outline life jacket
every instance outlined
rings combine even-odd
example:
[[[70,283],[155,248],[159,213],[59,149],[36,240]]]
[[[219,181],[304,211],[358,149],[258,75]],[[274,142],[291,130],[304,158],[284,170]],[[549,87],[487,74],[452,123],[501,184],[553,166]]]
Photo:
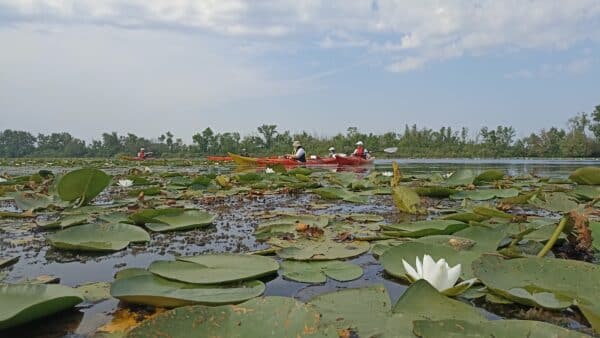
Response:
[[[143,159],[144,157],[145,159],[145,153],[142,149],[138,154],[138,157]]]
[[[299,158],[296,158],[297,161],[302,162],[306,162],[306,153],[304,150],[304,154]],[[296,153],[299,149],[305,149],[301,146],[296,149]]]
[[[354,157],[355,156],[363,158],[366,158],[365,148],[362,146],[358,146],[355,151],[354,153]]]

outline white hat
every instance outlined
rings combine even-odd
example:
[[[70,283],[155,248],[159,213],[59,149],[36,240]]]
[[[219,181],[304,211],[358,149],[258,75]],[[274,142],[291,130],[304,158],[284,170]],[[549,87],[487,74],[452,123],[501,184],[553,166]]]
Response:
[[[300,141],[295,140],[294,142],[293,140],[293,147],[300,147],[301,145]]]
[[[146,150],[143,148],[141,148],[141,150]]]
[[[331,147],[327,150],[332,151],[336,150],[335,149],[334,147]]]
[[[355,144],[358,146],[362,146],[363,144],[363,142],[361,141],[359,141]]]

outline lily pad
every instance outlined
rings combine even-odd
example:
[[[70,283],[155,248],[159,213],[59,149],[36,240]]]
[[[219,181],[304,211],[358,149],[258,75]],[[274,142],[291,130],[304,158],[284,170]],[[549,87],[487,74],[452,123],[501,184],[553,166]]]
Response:
[[[15,192],[17,193],[7,194],[14,199],[15,203],[19,209],[27,211],[29,210],[34,211],[47,208],[53,204],[53,200],[51,196],[46,195],[37,193]]]
[[[581,333],[543,322],[528,320],[501,320],[474,322],[470,322],[462,320],[444,320],[440,321],[420,320],[414,322],[414,333],[419,337],[426,338],[449,337],[517,337],[540,338],[554,337],[569,338],[579,338],[590,337]]]
[[[584,167],[576,170],[571,174],[569,178],[574,182],[583,185],[600,185],[600,167]]]
[[[529,202],[536,206],[550,211],[559,212],[567,212],[577,208],[579,204],[573,200],[570,196],[565,193],[561,192],[554,193],[549,193],[544,195],[544,200],[537,198]]]
[[[5,258],[0,258],[0,268],[2,268],[10,266],[18,262],[20,258],[20,256],[14,256],[14,257],[3,259]]]
[[[156,261],[150,265],[149,271],[157,275],[170,279],[188,283],[201,284],[217,284],[258,278],[264,276],[274,273],[279,269],[279,265],[276,260],[268,257],[252,255],[230,254],[209,254],[205,255],[188,257],[179,257],[177,261]]]
[[[130,220],[136,224],[142,226],[148,223],[159,222],[154,218],[161,216],[177,216],[183,214],[184,210],[180,208],[163,208],[161,209],[144,209],[137,212],[129,216]]]
[[[466,228],[470,225],[459,221],[449,220],[427,220],[425,221],[421,221],[403,224],[387,225],[382,226],[384,235],[396,237],[420,237],[434,235],[449,235]]]
[[[460,186],[466,186],[472,184],[474,181],[476,176],[471,169],[462,169],[453,173],[444,183],[447,186],[453,187]]]
[[[489,189],[467,190],[461,191],[454,194],[449,197],[452,199],[458,200],[465,199],[469,199],[475,201],[479,201],[490,200],[496,198],[508,198],[515,197],[519,195],[519,190],[510,188],[512,189]]]
[[[276,252],[279,257],[286,259],[306,261],[311,260],[330,260],[350,258],[358,256],[368,251],[371,248],[368,242],[361,241],[345,242],[339,243],[327,238],[322,240],[300,239],[293,241],[283,241],[272,239],[268,243],[283,248]]]
[[[351,263],[336,261],[314,262],[288,261],[284,261],[281,265],[283,276],[288,279],[300,282],[317,284],[326,282],[326,277],[342,282],[354,280],[359,278],[362,276],[363,272],[362,268]]]
[[[57,221],[43,222],[37,222],[37,225],[45,229],[62,229],[76,225],[80,225],[84,224],[88,222],[88,215],[66,215],[68,216],[60,217]]]
[[[60,285],[24,284],[19,284],[15,285],[0,285],[0,330],[26,323],[43,317],[69,309],[84,301],[81,295],[75,290],[69,287]]]
[[[210,224],[215,220],[216,216],[205,211],[195,210],[187,210],[178,215],[163,215],[152,218],[159,223],[146,223],[146,227],[152,231],[156,232],[190,230],[189,229],[204,227]]]
[[[121,250],[128,246],[130,242],[146,242],[150,241],[150,237],[146,231],[134,225],[120,223],[100,224],[87,224],[68,228],[47,236],[47,238],[53,246],[60,249],[90,251],[116,251]]]
[[[504,171],[496,169],[491,169],[483,172],[476,176],[473,183],[476,185],[480,185],[487,182],[492,182],[497,181],[503,179],[504,175],[505,175]]]
[[[82,169],[72,171],[63,176],[58,183],[57,190],[59,195],[62,200],[72,202],[78,200],[78,205],[86,205],[108,186],[112,177],[100,170],[89,168],[84,168]]]
[[[484,256],[473,263],[473,270],[477,278],[493,292],[513,301],[530,306],[538,306],[551,309],[561,309],[574,305],[585,307],[588,312],[582,311],[597,332],[600,328],[599,316],[597,304],[600,304],[600,284],[596,282],[600,279],[600,266],[593,264],[572,260],[532,257],[504,260],[495,256]]]
[[[166,312],[152,319],[146,321],[128,333],[127,338],[145,337],[154,336],[159,332],[165,336],[184,338],[201,338],[226,337],[231,338],[254,337],[293,337],[300,338],[309,337],[313,338],[322,337],[338,337],[337,332],[333,331],[327,334],[319,330],[320,320],[320,314],[313,308],[291,298],[281,297],[264,297],[250,300],[244,303],[237,305],[215,307],[197,306],[180,308]]]
[[[117,279],[112,285],[110,289],[110,294],[117,299],[130,303],[170,308],[196,304],[211,305],[236,304],[261,295],[265,289],[265,285],[260,281],[250,281],[225,285],[205,285],[191,284],[168,280],[151,274],[141,274]]]

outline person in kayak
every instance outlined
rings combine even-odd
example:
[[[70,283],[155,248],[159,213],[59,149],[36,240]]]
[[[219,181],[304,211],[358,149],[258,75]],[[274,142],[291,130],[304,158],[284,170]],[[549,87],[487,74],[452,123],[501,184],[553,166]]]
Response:
[[[361,158],[366,159],[370,158],[370,155],[367,149],[363,147],[365,146],[364,145],[362,141],[358,141],[356,144],[356,148],[352,154],[352,156],[360,157]]]
[[[334,147],[331,147],[327,150],[329,150],[329,154],[328,157],[331,158],[335,158],[336,156],[336,152]]]
[[[295,154],[292,154],[286,155],[286,158],[291,159],[293,159],[300,162],[306,162],[306,153],[300,142],[300,141],[295,140],[293,143]]]
[[[145,150],[144,148],[140,148],[140,150],[137,155],[138,158],[143,159],[146,157]]]

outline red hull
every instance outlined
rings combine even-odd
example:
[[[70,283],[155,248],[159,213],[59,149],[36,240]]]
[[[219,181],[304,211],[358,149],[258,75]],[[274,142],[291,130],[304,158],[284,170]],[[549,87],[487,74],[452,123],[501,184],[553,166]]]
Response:
[[[285,166],[304,165],[315,166],[322,165],[326,165],[337,164],[337,160],[334,158],[325,158],[313,160],[308,160],[304,163],[291,159],[286,159],[282,158],[282,159],[276,158],[278,159],[268,158],[269,159],[262,158],[258,158],[256,163],[259,165],[275,165],[280,164]]]
[[[336,160],[339,165],[346,166],[358,166],[371,165],[373,164],[375,159],[374,158],[368,159],[364,159],[359,157],[353,156],[349,156],[345,157],[341,156],[336,156]]]

